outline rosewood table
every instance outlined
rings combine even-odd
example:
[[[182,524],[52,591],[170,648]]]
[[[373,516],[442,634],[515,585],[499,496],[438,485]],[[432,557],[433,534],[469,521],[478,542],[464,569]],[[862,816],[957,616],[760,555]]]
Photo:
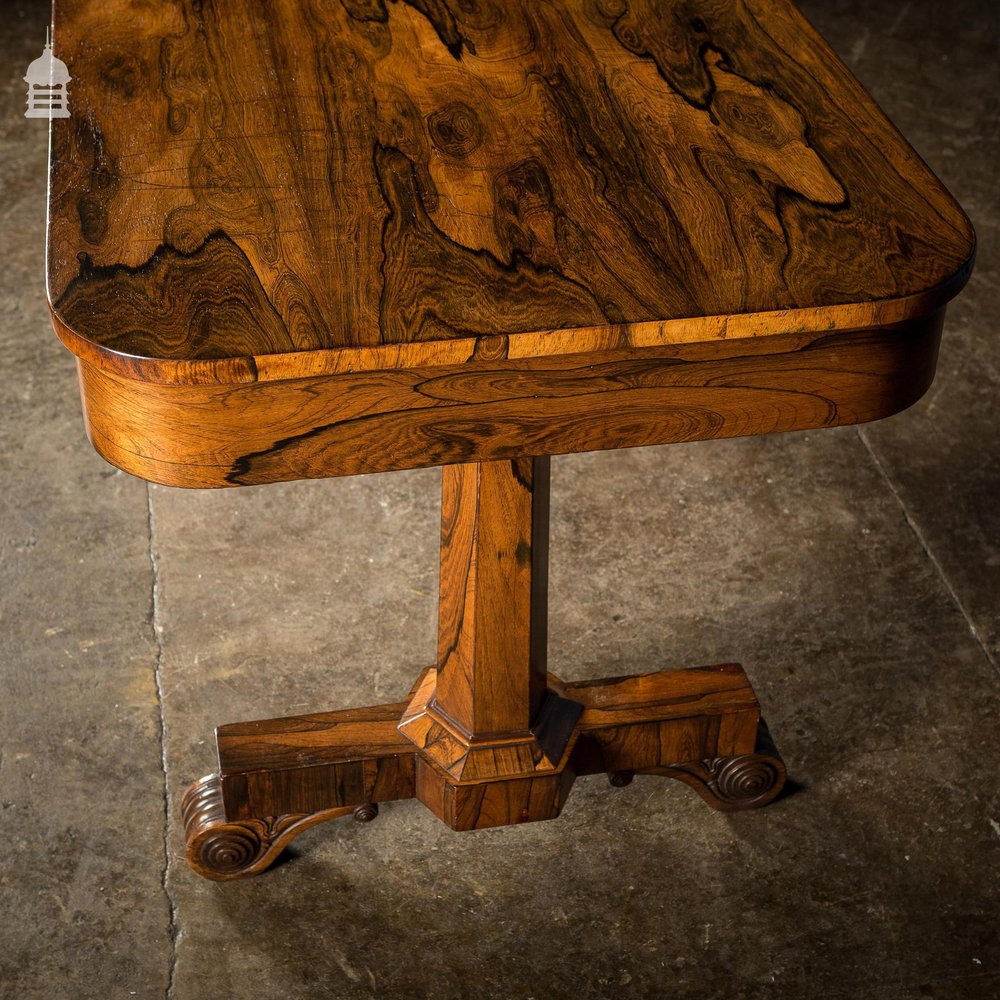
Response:
[[[414,796],[456,831],[556,817],[576,776],[606,771],[619,786],[637,772],[678,778],[722,810],[764,805],[780,791],[785,774],[744,671],[734,664],[595,681],[562,681],[545,669],[549,455],[848,424],[887,416],[918,400],[932,379],[945,306],[970,274],[975,235],[959,207],[789,0],[293,0],[151,4],[55,0],[54,43],[71,72],[70,119],[52,121],[48,277],[53,326],[77,359],[89,438],[106,460],[140,477],[175,486],[212,488],[443,465],[438,659],[395,704],[223,726],[217,732],[219,771],[191,786],[183,803],[190,866],[213,879],[261,872],[302,829],[341,815],[372,819],[380,802]]]

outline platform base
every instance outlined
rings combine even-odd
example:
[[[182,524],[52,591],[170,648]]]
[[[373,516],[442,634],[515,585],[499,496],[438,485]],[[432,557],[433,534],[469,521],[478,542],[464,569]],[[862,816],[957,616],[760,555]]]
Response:
[[[546,696],[529,733],[471,741],[435,711],[436,671],[425,671],[407,701],[375,707],[231,725],[217,729],[220,770],[189,787],[183,805],[189,865],[199,874],[212,879],[230,879],[259,873],[268,867],[295,836],[318,823],[350,815],[361,821],[375,817],[379,802],[416,797],[453,830],[466,831],[558,817],[576,776],[607,772],[613,785],[627,784],[635,773],[673,777],[693,787],[714,809],[750,809],[771,802],[785,783],[785,769],[760,718],[759,704],[741,667],[733,664],[567,684],[550,674]]]

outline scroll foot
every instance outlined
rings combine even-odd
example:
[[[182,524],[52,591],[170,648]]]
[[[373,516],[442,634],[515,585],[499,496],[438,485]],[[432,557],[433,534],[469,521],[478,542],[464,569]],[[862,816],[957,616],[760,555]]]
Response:
[[[303,813],[235,821],[226,821],[219,776],[210,774],[191,785],[183,797],[182,812],[185,826],[188,864],[196,873],[212,880],[227,880],[258,874],[273,863],[292,839],[311,827],[325,821],[352,814],[363,821],[373,819],[378,810],[375,804],[353,807],[338,807],[312,813]]]
[[[772,801],[781,791],[786,779],[785,765],[776,753],[757,753],[740,756],[717,758],[644,769],[638,773],[663,775],[683,781],[699,793],[708,805],[718,810],[735,811],[761,807]]]
[[[367,823],[372,821],[379,815],[379,807],[377,803],[371,802],[357,806],[352,813],[356,822]]]

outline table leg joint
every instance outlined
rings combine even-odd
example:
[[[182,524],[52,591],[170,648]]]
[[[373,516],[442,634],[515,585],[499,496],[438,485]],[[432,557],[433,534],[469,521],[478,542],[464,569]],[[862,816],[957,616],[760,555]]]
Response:
[[[428,670],[409,702],[221,727],[218,733],[220,773],[203,778],[188,790],[183,803],[189,864],[208,878],[226,879],[255,874],[267,868],[295,836],[318,823],[353,814],[359,822],[375,818],[379,802],[416,797],[453,830],[473,830],[558,817],[575,779],[583,774],[608,773],[612,786],[628,785],[635,773],[671,777],[693,787],[712,808],[730,810],[754,808],[770,802],[781,791],[786,771],[761,719],[758,703],[740,666],[726,665],[568,684],[549,674],[548,690],[531,731],[469,741],[440,727],[433,714],[434,669]]]

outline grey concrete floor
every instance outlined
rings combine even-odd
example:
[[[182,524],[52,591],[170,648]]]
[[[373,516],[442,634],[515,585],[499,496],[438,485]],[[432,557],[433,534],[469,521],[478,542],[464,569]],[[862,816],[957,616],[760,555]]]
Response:
[[[1000,356],[997,351],[1000,97],[996,0],[806,0],[805,10],[966,207],[978,228],[981,255],[973,282],[950,311],[938,378],[925,400],[904,414],[870,427],[562,458],[554,462],[551,654],[554,670],[570,678],[739,659],[751,674],[799,791],[755,814],[714,814],[680,784],[649,777],[614,792],[599,778],[579,780],[559,821],[459,836],[413,802],[386,806],[376,824],[329,823],[298,839],[290,861],[260,878],[226,885],[200,881],[185,868],[177,804],[186,784],[214,766],[210,733],[217,722],[371,703],[400,696],[434,653],[438,471],[208,493],[152,488],[105,465],[85,443],[72,362],[47,325],[42,266],[46,156],[44,123],[24,121],[21,75],[44,39],[45,4],[0,4],[0,342],[0,996],[15,998],[427,997],[432,998],[1000,998],[1000,739],[996,730],[1000,700]]]

